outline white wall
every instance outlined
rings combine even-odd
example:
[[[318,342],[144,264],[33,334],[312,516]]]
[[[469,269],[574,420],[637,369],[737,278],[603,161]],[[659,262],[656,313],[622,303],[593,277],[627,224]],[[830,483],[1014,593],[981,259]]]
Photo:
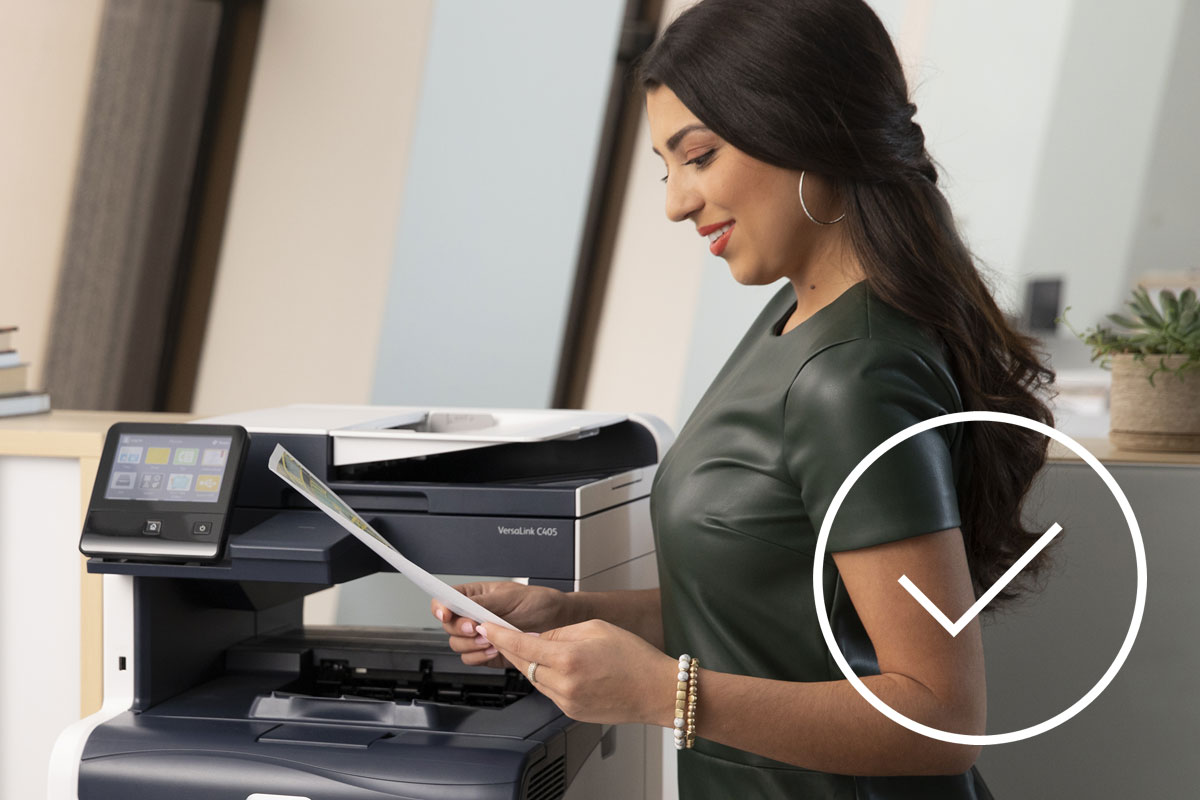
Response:
[[[19,325],[15,344],[24,360],[32,364],[30,384],[39,388],[52,318],[51,312],[67,222],[100,21],[101,0],[0,0],[0,326]]]
[[[989,269],[1001,306],[1015,311],[1023,299],[1023,280],[1038,269],[1021,263],[1022,249],[1031,226],[1031,207],[1036,195],[1070,19],[1073,0],[1012,0],[1002,3],[929,2],[918,65],[909,78],[929,150],[940,166],[939,182],[950,201],[963,234],[981,262]]]
[[[584,407],[591,409],[628,409],[655,414],[677,429],[682,422],[678,413],[696,321],[696,311],[702,282],[703,254],[693,227],[670,224],[665,215],[665,193],[661,183],[662,161],[652,153],[647,120],[642,113],[625,198],[622,205],[611,269],[602,309]],[[666,0],[660,30],[692,2],[688,0]]]
[[[1184,0],[1134,4],[1117,0],[1090,0],[1073,5],[1055,91],[1033,199],[1027,208],[1030,220],[1018,262],[1021,271],[1066,275],[1065,300],[1073,308],[1069,316],[1076,328],[1093,324],[1119,307],[1127,291],[1124,280],[1143,201],[1143,188],[1148,172]],[[1190,160],[1195,162],[1194,148],[1188,148]]]
[[[560,0],[509,0],[498,5],[442,1],[435,3],[421,101],[417,111],[403,213],[397,218],[394,250],[371,401],[390,404],[544,407],[551,402],[619,38],[625,0],[565,3]]]
[[[1134,211],[1137,229],[1130,251],[1126,254],[1128,275],[1124,286],[1132,287],[1140,276],[1150,273],[1176,272],[1189,270],[1200,272],[1200,166],[1196,144],[1200,138],[1200,49],[1194,44],[1200,41],[1200,2],[1184,3],[1178,26],[1173,32],[1174,44],[1149,166]]]
[[[303,401],[363,403],[369,400],[414,119],[422,78],[432,1],[357,0],[349,4],[324,0],[289,0],[266,3],[211,311],[192,410],[207,415]]]

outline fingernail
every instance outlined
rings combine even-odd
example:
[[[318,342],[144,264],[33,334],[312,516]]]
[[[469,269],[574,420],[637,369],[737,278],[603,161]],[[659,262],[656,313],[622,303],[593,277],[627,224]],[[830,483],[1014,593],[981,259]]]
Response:
[[[464,620],[461,625],[461,628],[464,633],[469,634],[474,633],[474,627],[472,623],[468,620]]]
[[[474,640],[476,644],[482,645],[489,644],[488,640],[483,636],[477,636]]]
[[[435,616],[439,621],[444,622],[443,615],[443,610],[439,608],[434,612]]]
[[[498,654],[498,649],[494,647],[490,647],[484,652],[488,656],[494,656]]]
[[[488,635],[485,626],[481,624],[477,626],[476,631],[478,634],[486,639]]]

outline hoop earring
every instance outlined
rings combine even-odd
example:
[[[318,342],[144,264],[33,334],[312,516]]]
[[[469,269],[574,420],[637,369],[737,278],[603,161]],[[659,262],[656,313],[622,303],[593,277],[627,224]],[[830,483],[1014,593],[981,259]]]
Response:
[[[803,192],[803,184],[806,171],[802,171],[799,183],[799,196],[802,207],[807,217],[814,223],[820,225],[831,225],[841,221],[845,216],[845,212],[833,221],[822,221],[815,218],[808,209],[805,203]]]

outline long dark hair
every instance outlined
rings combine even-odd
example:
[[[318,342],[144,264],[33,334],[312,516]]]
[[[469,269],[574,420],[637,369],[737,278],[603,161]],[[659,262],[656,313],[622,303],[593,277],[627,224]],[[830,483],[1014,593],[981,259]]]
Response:
[[[637,64],[638,83],[647,90],[667,85],[697,118],[734,147],[763,162],[786,169],[814,171],[830,179],[847,212],[844,222],[873,294],[920,323],[941,343],[957,382],[965,410],[1003,411],[1053,425],[1053,416],[1042,396],[1054,377],[1035,354],[1034,340],[1013,330],[997,306],[956,226],[925,144],[895,48],[877,15],[861,0],[704,0],[681,13]],[[990,423],[967,426],[966,470],[957,488],[968,560],[977,595],[991,585],[1043,532],[1025,530],[1020,519],[1023,500],[1046,457],[1048,441],[1042,434],[1012,425]],[[1026,588],[1045,564],[1045,552],[1023,574]],[[998,599],[1013,599],[1019,591],[1015,581]]]

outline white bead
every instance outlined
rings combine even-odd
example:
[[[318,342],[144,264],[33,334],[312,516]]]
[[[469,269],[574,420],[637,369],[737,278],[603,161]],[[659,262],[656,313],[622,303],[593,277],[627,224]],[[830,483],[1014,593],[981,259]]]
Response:
[[[679,663],[685,666],[690,663],[691,659],[690,655],[686,654],[682,654],[679,658]]]
[[[677,680],[683,682],[688,681],[689,677],[689,673],[686,671],[680,671],[677,676]]]
[[[675,718],[674,725],[676,729],[682,729],[684,726],[684,722],[683,718]]]

